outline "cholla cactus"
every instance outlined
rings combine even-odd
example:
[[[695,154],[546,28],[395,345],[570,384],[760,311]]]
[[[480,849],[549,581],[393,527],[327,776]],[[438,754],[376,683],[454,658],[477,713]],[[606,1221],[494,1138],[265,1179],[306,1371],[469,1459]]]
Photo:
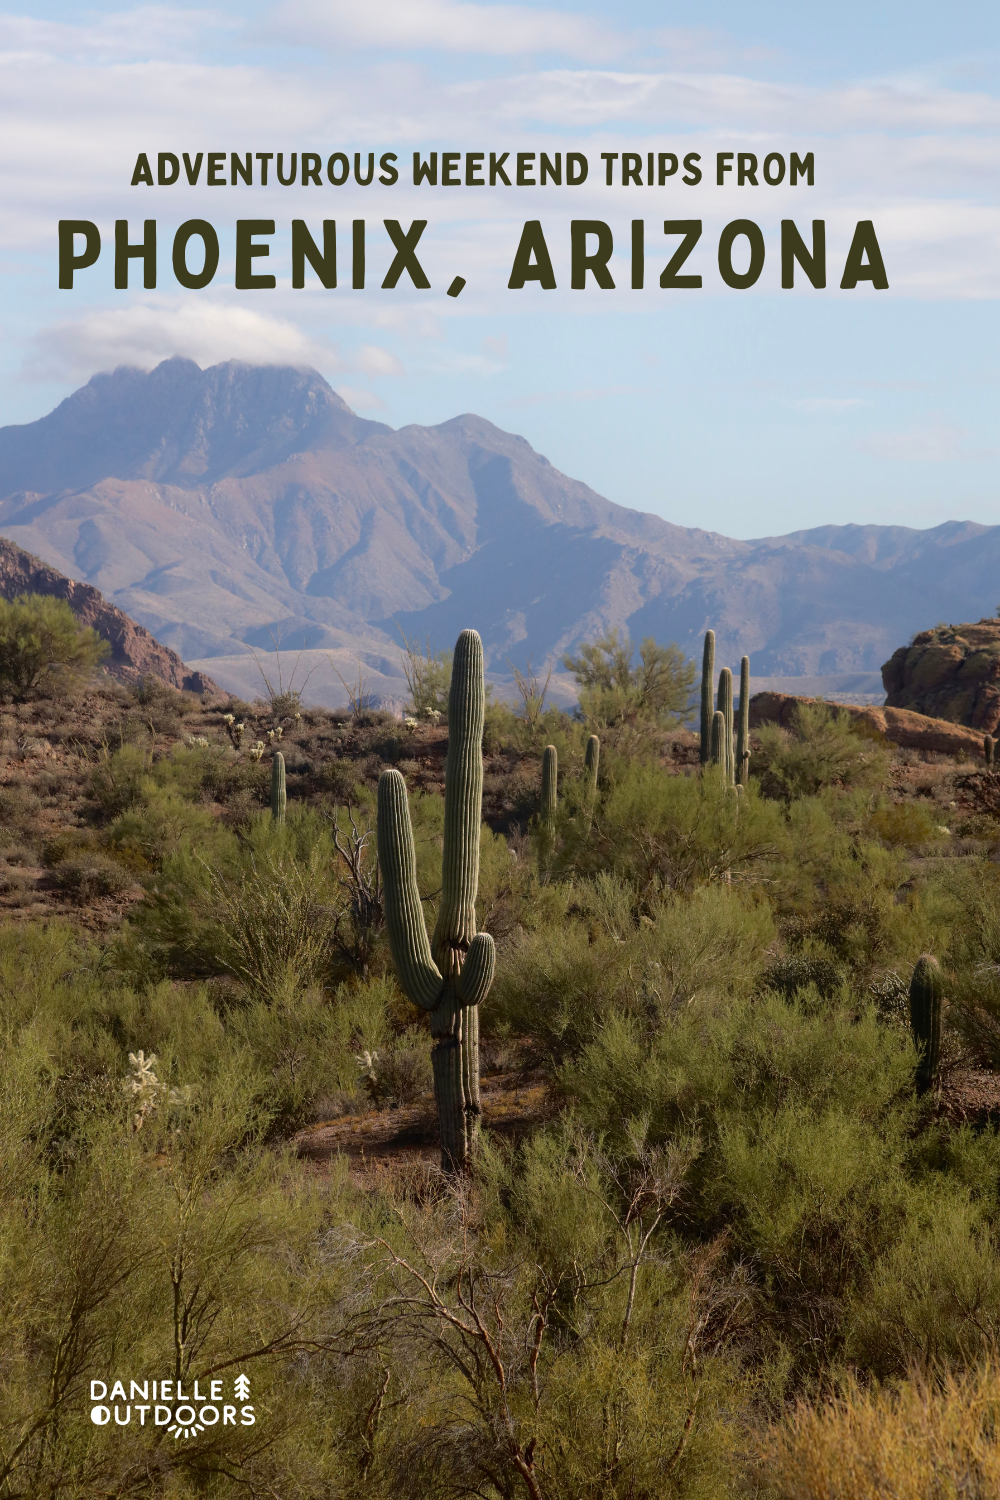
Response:
[[[205,736],[195,735],[190,735],[186,737],[186,744],[192,748],[209,748],[209,741]]]
[[[359,1070],[359,1081],[372,1099],[377,1098],[378,1088],[378,1074],[376,1066],[379,1061],[379,1055],[377,1051],[364,1050],[354,1058]]]
[[[266,748],[264,741],[259,741],[252,742],[247,751],[249,758],[256,763],[261,760]]]
[[[227,733],[234,748],[238,751],[242,748],[242,743],[246,725],[241,721],[237,721],[232,713],[228,713],[223,716],[223,722],[226,727]]]
[[[135,1053],[129,1053],[129,1060],[132,1070],[131,1076],[123,1081],[123,1089],[131,1097],[136,1109],[132,1122],[134,1131],[140,1131],[148,1117],[155,1113],[162,1087],[153,1069],[157,1061],[156,1054],[145,1055],[143,1049]]]

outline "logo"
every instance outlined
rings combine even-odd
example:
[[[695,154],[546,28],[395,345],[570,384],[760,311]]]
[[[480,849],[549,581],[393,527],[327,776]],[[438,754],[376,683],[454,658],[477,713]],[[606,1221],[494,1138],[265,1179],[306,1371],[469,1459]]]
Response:
[[[122,1428],[131,1425],[164,1427],[175,1440],[192,1438],[216,1426],[253,1426],[256,1420],[253,1405],[246,1404],[250,1393],[250,1380],[241,1372],[232,1383],[232,1403],[227,1401],[222,1380],[214,1379],[207,1382],[207,1389],[202,1391],[196,1379],[185,1393],[182,1380],[129,1380],[127,1393],[123,1379],[114,1381],[109,1391],[107,1382],[92,1380],[90,1390],[92,1423],[101,1427],[111,1424]]]

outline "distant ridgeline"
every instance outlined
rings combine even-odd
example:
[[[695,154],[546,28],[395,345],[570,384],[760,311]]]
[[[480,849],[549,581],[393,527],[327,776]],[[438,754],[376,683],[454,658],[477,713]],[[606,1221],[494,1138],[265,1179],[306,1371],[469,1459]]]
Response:
[[[109,602],[91,585],[75,582],[4,538],[0,538],[0,597],[9,600],[21,594],[52,595],[66,600],[82,624],[92,627],[112,647],[103,669],[110,675],[124,682],[138,681],[147,676],[152,676],[176,688],[200,693],[218,691],[215,683],[202,672],[190,672],[176,652],[158,643],[148,630]]]

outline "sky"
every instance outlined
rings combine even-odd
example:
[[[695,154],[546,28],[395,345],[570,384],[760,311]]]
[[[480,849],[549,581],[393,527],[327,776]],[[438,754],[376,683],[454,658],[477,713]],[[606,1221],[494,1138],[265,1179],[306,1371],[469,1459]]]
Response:
[[[743,539],[833,523],[933,526],[954,518],[1000,523],[1000,7],[991,3],[847,0],[835,6],[588,0],[574,5],[433,0],[229,0],[206,6],[0,2],[0,269],[0,424],[34,421],[98,371],[182,355],[204,366],[228,359],[315,366],[359,414],[398,427],[474,412],[524,437],[560,469],[622,504]],[[486,154],[535,155],[587,158],[583,184],[413,185],[413,153],[449,152]],[[177,226],[194,218],[212,224],[220,244],[218,271],[205,288],[181,287],[171,264]],[[571,220],[608,225],[612,287],[571,286]],[[782,288],[781,221],[790,219],[811,249],[813,221],[826,224],[827,286],[816,289],[798,267],[793,288]],[[754,285],[733,288],[720,275],[720,240],[735,220],[757,225],[765,259]],[[336,221],[338,286],[326,289],[308,264],[303,288],[292,287],[292,220],[322,246],[324,220]],[[148,218],[157,221],[157,286],[146,290],[140,260],[131,259],[128,289],[115,289],[114,224],[124,218],[136,243]],[[59,220],[90,220],[101,232],[100,258],[59,289]],[[381,285],[395,254],[383,221],[426,222],[415,253],[430,287]],[[839,285],[857,224],[871,221],[889,287]],[[525,223],[539,220],[556,285],[508,286]],[[231,152],[298,155],[295,182],[261,184],[229,183]],[[275,275],[273,290],[235,287],[236,222],[274,220],[251,273]],[[139,156],[205,154],[197,184],[131,185]],[[681,237],[664,235],[663,222],[700,221],[701,234],[681,272],[701,275],[701,288],[661,288],[660,275]],[[366,286],[352,287],[352,222],[365,220]],[[644,224],[644,286],[633,287],[632,222]],[[663,184],[645,182],[648,153],[679,163]],[[813,182],[789,183],[791,155],[814,157]],[[207,184],[207,153],[224,152],[225,186]],[[639,153],[642,183],[621,184],[623,153]],[[738,233],[730,257],[735,274],[747,270],[750,239]],[[738,153],[757,157],[757,184],[735,180]],[[336,187],[326,176],[334,152],[346,158],[353,175]],[[300,182],[303,152],[320,158],[321,184]],[[378,160],[395,152],[398,182],[381,185]],[[695,154],[702,181],[684,183],[684,158]],[[728,151],[734,168],[717,184],[717,155]],[[202,264],[198,237],[188,247],[190,270]]]

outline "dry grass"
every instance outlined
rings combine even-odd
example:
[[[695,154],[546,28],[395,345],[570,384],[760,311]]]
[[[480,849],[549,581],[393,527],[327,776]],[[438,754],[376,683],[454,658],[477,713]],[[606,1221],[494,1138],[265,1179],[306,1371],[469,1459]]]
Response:
[[[1000,1494],[1000,1364],[993,1361],[975,1370],[930,1381],[916,1375],[895,1390],[868,1393],[853,1385],[837,1400],[815,1405],[801,1402],[787,1418],[767,1433],[761,1446],[761,1493],[773,1500],[995,1500]]]

